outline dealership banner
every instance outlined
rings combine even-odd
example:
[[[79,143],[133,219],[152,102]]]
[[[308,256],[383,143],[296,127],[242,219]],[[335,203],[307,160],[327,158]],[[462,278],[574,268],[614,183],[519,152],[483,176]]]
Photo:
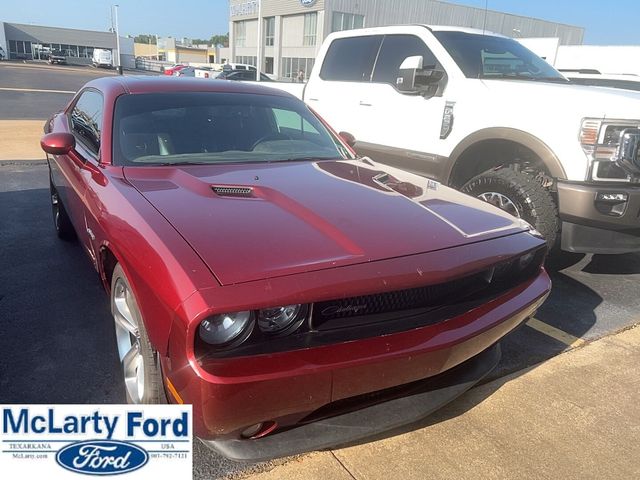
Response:
[[[161,478],[174,478],[183,479],[192,477],[192,417],[190,405],[0,405],[0,475],[5,478],[79,479],[78,474],[93,475],[102,477],[127,473],[126,478],[136,479]]]

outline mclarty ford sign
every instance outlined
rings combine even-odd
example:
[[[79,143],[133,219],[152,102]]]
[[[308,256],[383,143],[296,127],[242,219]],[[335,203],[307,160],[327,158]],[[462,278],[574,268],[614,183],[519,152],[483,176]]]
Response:
[[[78,478],[77,473],[104,476],[127,473],[127,478],[192,478],[192,442],[191,407],[183,405],[67,405],[50,406],[42,405],[0,406],[0,438],[2,446],[0,453],[0,472],[7,478],[27,475],[28,478]]]

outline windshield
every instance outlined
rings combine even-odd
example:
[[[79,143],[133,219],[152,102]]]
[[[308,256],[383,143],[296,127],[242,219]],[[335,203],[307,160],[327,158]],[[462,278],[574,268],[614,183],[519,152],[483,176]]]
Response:
[[[314,114],[299,100],[279,96],[212,92],[181,92],[125,95],[118,98],[115,109],[113,149],[114,163],[124,165],[206,164],[237,162],[262,162],[350,158],[350,154],[332,136]]]
[[[567,83],[566,79],[557,71],[545,61],[518,42],[512,39],[490,35],[483,35],[452,31],[437,31],[433,33],[442,44],[468,78],[512,78],[528,80],[534,80],[555,81]]]

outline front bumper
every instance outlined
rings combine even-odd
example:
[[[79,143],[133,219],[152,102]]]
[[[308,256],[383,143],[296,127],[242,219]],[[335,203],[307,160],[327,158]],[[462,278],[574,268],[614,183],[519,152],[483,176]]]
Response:
[[[621,254],[640,251],[640,185],[620,184],[607,184],[559,181],[557,185],[560,217],[562,221],[562,250],[581,253]]]
[[[453,369],[485,351],[534,314],[549,293],[550,279],[542,270],[539,275],[490,301],[437,324],[398,333],[312,348],[232,359],[221,362],[217,371],[214,366],[201,365],[180,355],[178,345],[186,343],[182,337],[170,345],[171,359],[164,359],[163,370],[183,400],[193,404],[195,434],[227,457],[246,460],[255,460],[293,454],[368,437],[425,416],[468,388],[490,370],[490,365],[482,374]],[[405,402],[391,403],[385,392],[449,372],[448,383],[436,392],[415,397],[416,391],[401,394],[415,398],[407,416],[395,408]],[[251,426],[262,422],[278,424],[278,430],[262,439],[241,439],[241,432]],[[303,443],[299,432],[313,433],[314,437]],[[376,404],[388,405],[370,410],[372,396]],[[390,419],[379,422],[385,414]],[[320,422],[316,427],[308,426]]]

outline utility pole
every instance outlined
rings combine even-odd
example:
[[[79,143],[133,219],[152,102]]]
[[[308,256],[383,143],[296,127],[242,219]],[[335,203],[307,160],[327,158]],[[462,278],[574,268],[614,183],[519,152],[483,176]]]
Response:
[[[122,70],[120,52],[120,39],[119,32],[118,13],[118,9],[119,5],[117,3],[114,7],[115,32],[116,36],[116,42],[117,56],[116,54],[117,61],[117,65],[118,73],[122,76]]]
[[[262,64],[263,36],[262,29],[263,31],[262,8],[262,0],[258,0],[258,41],[257,54],[256,77],[256,81],[260,81],[261,69]]]

